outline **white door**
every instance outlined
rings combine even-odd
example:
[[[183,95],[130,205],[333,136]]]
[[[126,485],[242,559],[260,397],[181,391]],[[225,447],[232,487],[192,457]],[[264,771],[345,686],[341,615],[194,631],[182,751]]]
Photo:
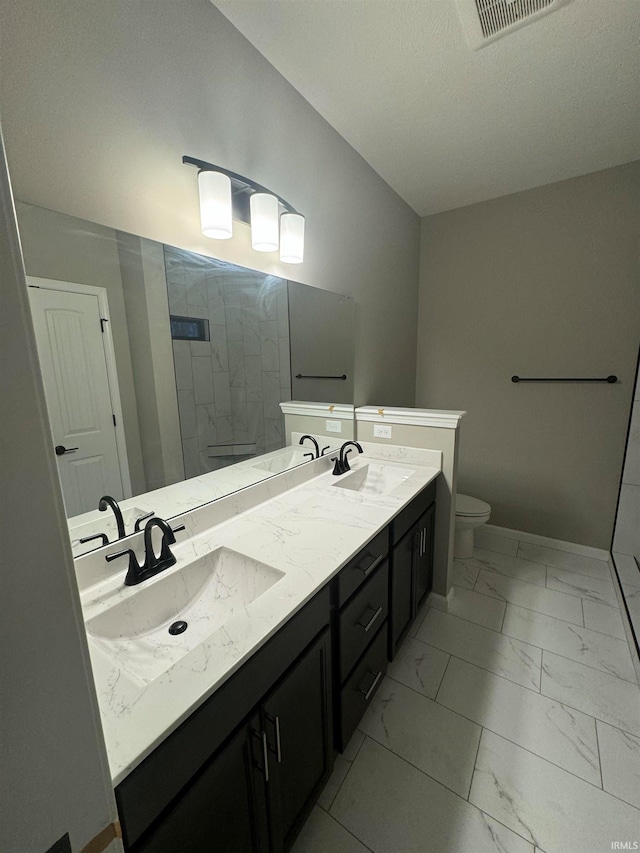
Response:
[[[30,298],[38,352],[66,512],[71,517],[97,508],[100,497],[106,493],[120,500],[124,497],[115,432],[115,421],[110,393],[99,306],[97,296],[40,287],[29,287]]]

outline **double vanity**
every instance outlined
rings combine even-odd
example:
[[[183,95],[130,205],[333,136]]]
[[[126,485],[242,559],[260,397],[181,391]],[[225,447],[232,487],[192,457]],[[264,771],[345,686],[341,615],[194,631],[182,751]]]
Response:
[[[384,458],[376,456],[377,445],[364,443],[362,455],[350,454],[351,470],[334,475],[332,461],[324,456],[172,519],[176,543],[170,546],[177,563],[136,586],[124,586],[128,558],[104,559],[123,549],[117,542],[75,560],[107,748],[126,849],[138,853],[216,849],[235,852],[288,850],[332,769],[335,754],[345,748],[423,600],[431,590],[436,482],[442,466],[439,452],[425,450],[384,447]],[[142,564],[143,535],[126,540]]]

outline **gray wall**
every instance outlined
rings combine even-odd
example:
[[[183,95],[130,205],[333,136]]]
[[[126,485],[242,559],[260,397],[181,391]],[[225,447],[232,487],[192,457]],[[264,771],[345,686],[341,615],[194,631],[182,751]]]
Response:
[[[0,418],[2,503],[0,530],[2,545],[0,640],[0,671],[3,675],[0,693],[0,761],[2,768],[2,806],[0,810],[0,849],[5,853],[41,853],[69,831],[74,851],[79,851],[116,816],[74,571],[38,363],[23,271],[0,137],[0,363],[8,368],[0,370],[0,396],[4,417]]]
[[[118,248],[135,391],[146,491],[151,491],[185,479],[181,440],[172,346],[163,248],[161,244],[117,231]]]
[[[356,403],[382,400],[388,405],[412,405],[414,400],[419,218],[207,0],[109,0],[52,0],[0,0],[2,39],[0,46],[0,95],[4,110],[8,157],[17,198],[138,235],[349,295],[356,298]],[[272,188],[306,215],[306,260],[301,266],[281,265],[272,256],[251,252],[247,227],[236,224],[234,240],[210,241],[200,235],[196,171],[180,163],[184,153],[218,163]]]
[[[468,410],[462,425],[458,490],[487,500],[492,506],[492,524],[606,549],[610,548],[640,333],[640,296],[637,234],[640,223],[640,161],[630,164],[426,218],[422,222],[417,394],[417,406]],[[619,385],[512,384],[510,376],[600,376],[612,373],[619,376]]]

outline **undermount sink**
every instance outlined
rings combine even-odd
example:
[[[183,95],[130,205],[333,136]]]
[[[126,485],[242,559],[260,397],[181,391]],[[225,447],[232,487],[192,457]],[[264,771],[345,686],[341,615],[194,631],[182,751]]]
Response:
[[[336,487],[357,492],[366,495],[389,495],[415,473],[414,470],[390,465],[373,463],[371,462],[341,477],[338,481],[334,483]]]
[[[306,461],[309,457],[305,457],[305,451],[299,451],[295,450],[284,453],[263,461],[250,467],[274,473],[280,473],[298,465]]]
[[[140,586],[136,592],[88,621],[86,627],[91,640],[122,668],[146,685],[154,680],[284,577],[284,573],[225,547],[221,547],[178,569],[157,577]]]

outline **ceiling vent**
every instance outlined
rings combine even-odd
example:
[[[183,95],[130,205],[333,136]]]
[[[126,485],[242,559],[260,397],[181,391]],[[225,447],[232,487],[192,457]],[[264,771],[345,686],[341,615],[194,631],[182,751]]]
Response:
[[[570,2],[570,0],[456,0],[458,10],[470,47],[476,50],[517,29],[528,24]]]

